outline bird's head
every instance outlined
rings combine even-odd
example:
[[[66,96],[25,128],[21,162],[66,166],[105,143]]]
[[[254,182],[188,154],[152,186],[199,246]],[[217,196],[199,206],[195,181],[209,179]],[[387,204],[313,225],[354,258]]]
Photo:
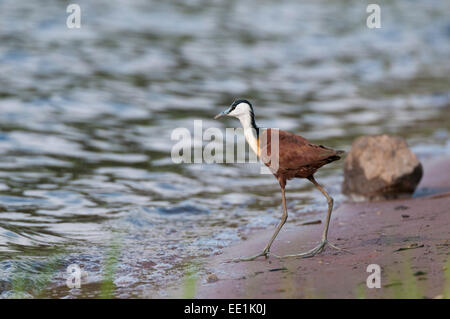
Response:
[[[215,116],[214,119],[217,119],[223,116],[229,116],[237,118],[240,118],[248,116],[248,117],[253,118],[253,110],[252,106],[250,102],[244,99],[238,99],[233,102],[229,108]]]

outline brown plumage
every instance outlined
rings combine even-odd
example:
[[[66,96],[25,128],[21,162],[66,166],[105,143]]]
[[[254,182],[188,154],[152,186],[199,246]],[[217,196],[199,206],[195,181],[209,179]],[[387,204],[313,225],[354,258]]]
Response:
[[[278,160],[278,170],[272,172],[281,184],[285,185],[287,180],[294,178],[307,178],[315,173],[321,167],[327,164],[340,159],[340,156],[345,152],[338,150],[334,150],[321,145],[317,145],[313,144],[306,139],[298,135],[282,130],[276,130],[275,134],[278,134],[279,141],[278,146],[279,150],[278,154],[271,158],[272,154],[272,144],[271,146],[272,129],[267,129],[260,133],[264,135],[260,140],[265,140],[264,146],[260,148],[260,154],[264,154],[261,159],[269,169],[273,160]]]
[[[340,157],[344,152],[313,144],[303,137],[284,131],[276,129],[270,129],[262,130],[257,127],[254,117],[253,106],[246,100],[236,100],[227,110],[217,115],[215,119],[225,115],[235,117],[239,119],[244,129],[245,138],[252,149],[266,166],[267,165],[279,182],[281,188],[283,213],[280,223],[277,227],[272,237],[261,253],[252,256],[237,259],[237,261],[246,261],[253,260],[261,256],[268,257],[270,250],[272,244],[288,217],[286,204],[285,189],[287,180],[295,178],[305,178],[312,182],[321,192],[327,198],[328,210],[321,242],[318,246],[304,253],[284,256],[283,257],[273,255],[280,258],[287,257],[311,257],[323,250],[326,244],[336,249],[340,249],[328,242],[327,237],[328,231],[333,205],[333,199],[314,178],[314,173],[321,167],[327,164],[340,159]],[[272,137],[277,139],[272,141]]]

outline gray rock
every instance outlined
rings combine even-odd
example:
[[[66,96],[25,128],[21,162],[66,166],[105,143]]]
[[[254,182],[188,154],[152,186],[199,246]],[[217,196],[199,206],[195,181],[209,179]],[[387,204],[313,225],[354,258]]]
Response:
[[[358,138],[353,142],[351,150],[345,160],[343,189],[343,193],[349,196],[354,200],[373,200],[388,199],[411,196],[423,175],[422,165],[408,147],[407,143],[403,138],[385,135],[377,136],[363,136]]]

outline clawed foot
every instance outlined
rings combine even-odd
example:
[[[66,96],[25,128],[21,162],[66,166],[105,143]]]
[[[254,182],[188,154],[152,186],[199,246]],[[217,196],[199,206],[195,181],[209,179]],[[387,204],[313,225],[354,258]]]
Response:
[[[327,245],[337,250],[346,252],[351,253],[351,252],[342,248],[340,248],[331,243],[327,240],[322,240],[322,241],[319,245],[312,249],[306,252],[298,254],[295,254],[280,256],[277,255],[269,252],[269,250],[264,250],[260,253],[253,256],[236,258],[231,260],[232,262],[251,261],[263,256],[267,259],[269,255],[271,255],[277,258],[281,259],[291,257],[309,258],[314,256],[319,253],[322,252]]]
[[[308,251],[303,253],[295,254],[280,256],[273,254],[272,254],[274,257],[282,259],[283,258],[294,257],[307,258],[312,257],[319,253],[324,249],[326,245],[328,245],[333,248],[340,251],[344,251],[350,253],[350,252],[344,249],[338,247],[333,244],[332,244],[326,240],[322,240],[322,241],[319,245],[312,249]]]
[[[230,260],[233,262],[250,261],[254,260],[262,256],[265,256],[266,260],[267,259],[270,253],[269,254],[269,250],[263,250],[262,252],[253,256],[246,257],[242,257]]]

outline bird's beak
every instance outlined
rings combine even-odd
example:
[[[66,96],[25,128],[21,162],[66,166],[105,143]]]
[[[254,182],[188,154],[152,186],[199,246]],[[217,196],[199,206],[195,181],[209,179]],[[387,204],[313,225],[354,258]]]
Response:
[[[224,111],[220,113],[215,116],[214,119],[217,119],[227,114],[226,113],[225,111]]]
[[[228,108],[228,109],[218,114],[213,118],[216,119],[217,119],[221,117],[229,114],[231,110],[231,107]]]

